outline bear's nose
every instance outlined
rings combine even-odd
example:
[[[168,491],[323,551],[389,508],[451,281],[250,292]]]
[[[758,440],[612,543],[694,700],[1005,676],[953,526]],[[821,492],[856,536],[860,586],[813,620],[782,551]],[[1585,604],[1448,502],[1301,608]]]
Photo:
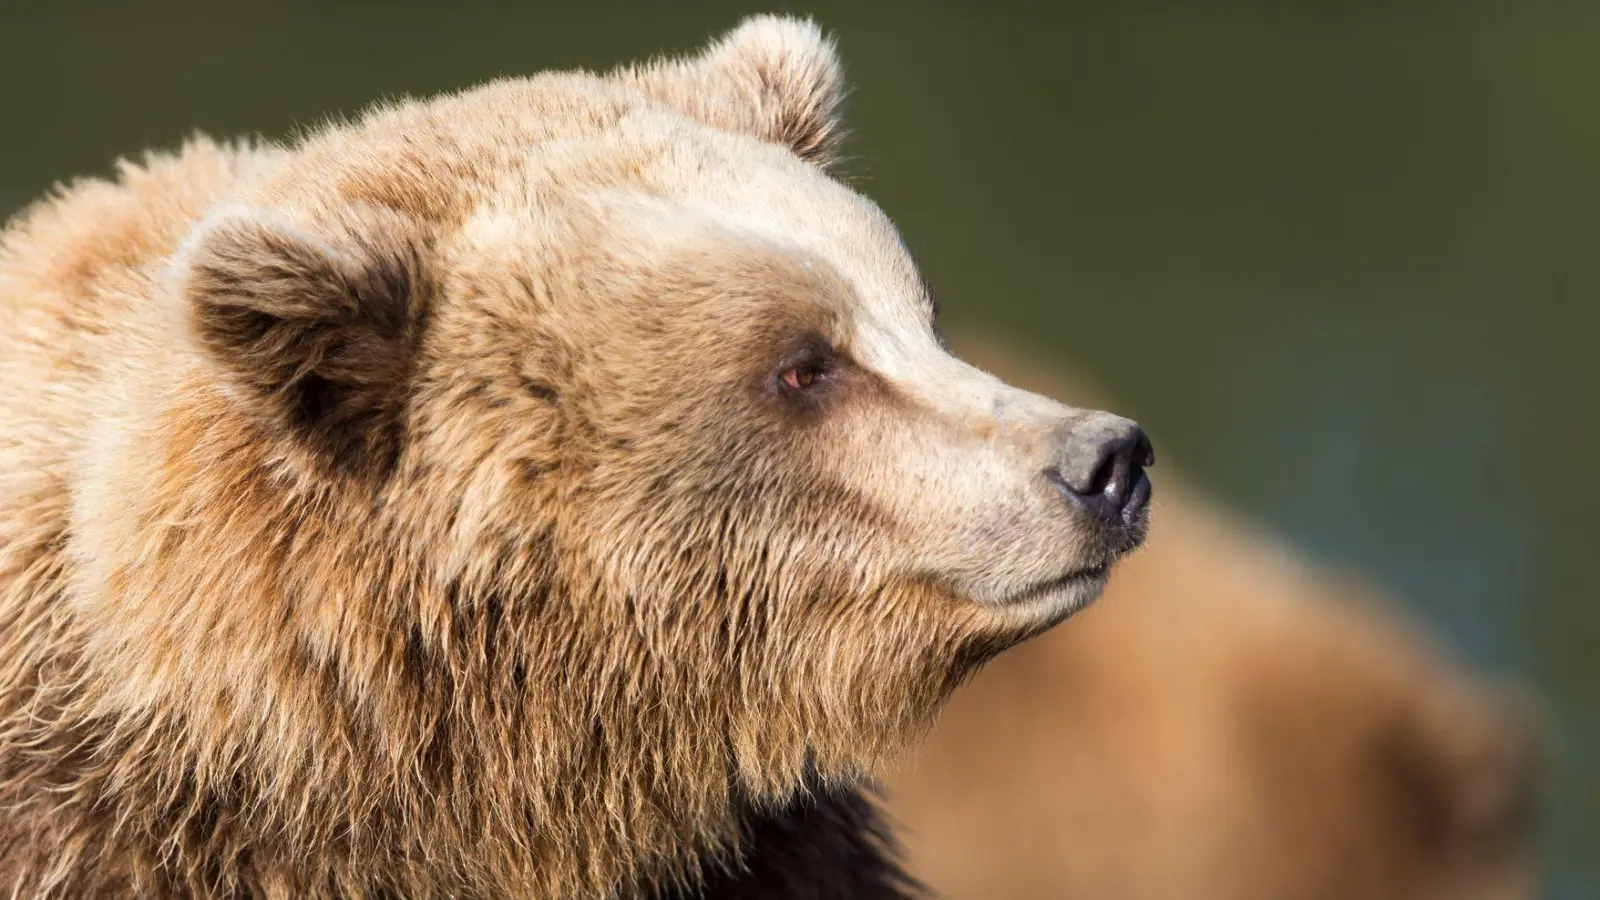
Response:
[[[1154,463],[1153,447],[1143,429],[1133,421],[1108,414],[1099,413],[1067,430],[1058,452],[1056,464],[1044,473],[1071,502],[1107,524],[1133,525],[1143,511],[1150,496],[1151,486],[1144,469]]]

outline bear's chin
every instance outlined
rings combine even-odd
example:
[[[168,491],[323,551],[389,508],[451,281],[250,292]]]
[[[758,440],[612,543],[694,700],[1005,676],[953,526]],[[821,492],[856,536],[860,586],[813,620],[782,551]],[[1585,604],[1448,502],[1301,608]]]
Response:
[[[985,614],[997,630],[1014,633],[1013,643],[1028,639],[1050,629],[1091,605],[1099,598],[1109,579],[1112,564],[1107,563],[1034,584],[997,602],[981,604]]]

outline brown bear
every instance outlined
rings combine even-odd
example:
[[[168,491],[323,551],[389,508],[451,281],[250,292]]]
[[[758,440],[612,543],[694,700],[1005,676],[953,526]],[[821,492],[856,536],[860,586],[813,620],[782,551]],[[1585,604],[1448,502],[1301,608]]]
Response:
[[[934,333],[934,303],[885,215],[828,175],[842,84],[832,46],[807,23],[758,17],[696,57],[603,74],[566,73],[503,81],[457,95],[391,105],[284,146],[193,143],[49,198],[8,227],[0,272],[0,890],[17,897],[898,897],[911,893],[864,787],[977,665],[1088,604],[1145,531],[1151,447],[1134,423],[1021,392],[947,354]]]
[[[1079,897],[1130,900],[1531,900],[1540,890],[1532,828],[1540,754],[1537,710],[1516,690],[1468,677],[1404,623],[1372,588],[1301,561],[1277,543],[1232,520],[1167,474],[1146,548],[1117,571],[1100,603],[1083,617],[996,660],[954,698],[930,736],[887,780],[888,813],[906,844],[911,872],[946,900]],[[1021,386],[1082,400],[1081,388],[1018,362],[1016,351],[978,341],[957,344],[964,354]]]

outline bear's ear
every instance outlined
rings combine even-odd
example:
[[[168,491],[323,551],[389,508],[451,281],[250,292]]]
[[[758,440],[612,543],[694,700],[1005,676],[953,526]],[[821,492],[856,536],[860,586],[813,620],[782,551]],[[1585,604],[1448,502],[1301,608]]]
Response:
[[[833,42],[811,21],[760,14],[748,19],[697,56],[682,60],[661,62],[623,73],[661,100],[710,125],[787,146],[800,157],[825,168],[832,162],[843,132],[840,111],[845,90],[841,65]]]
[[[269,427],[288,433],[320,460],[342,471],[384,471],[395,461],[402,438],[402,420],[428,292],[421,233],[409,219],[383,210],[359,210],[314,236],[269,213],[247,209],[218,214],[201,225],[179,258],[179,282],[193,336],[226,377],[231,394]]]

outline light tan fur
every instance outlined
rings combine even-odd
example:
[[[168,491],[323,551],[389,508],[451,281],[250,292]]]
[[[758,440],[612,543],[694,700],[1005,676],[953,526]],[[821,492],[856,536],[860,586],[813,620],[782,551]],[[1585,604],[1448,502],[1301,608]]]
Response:
[[[912,871],[948,900],[1102,897],[1123,900],[1512,900],[1540,895],[1532,819],[1538,754],[1534,717],[1523,699],[1468,677],[1403,622],[1367,586],[1320,569],[1219,511],[1205,498],[1164,477],[1148,547],[1122,567],[1093,611],[997,660],[955,697],[930,736],[888,782],[889,809],[906,842]],[[991,344],[956,342],[959,349],[1021,386],[1079,400],[1084,390]]]
[[[1086,526],[1039,475],[1063,430],[1089,415],[1011,388],[947,355],[933,338],[929,298],[887,218],[825,173],[841,87],[833,48],[808,24],[758,17],[698,57],[607,74],[565,73],[502,81],[454,96],[390,105],[286,147],[205,141],[59,192],[7,229],[0,266],[0,888],[22,896],[587,897],[626,894],[692,877],[696,859],[736,850],[738,804],[781,806],[813,771],[825,784],[850,784],[902,749],[973,666],[1091,601],[1120,545]],[[771,373],[806,334],[827,342],[840,358],[816,400],[780,397]]]

